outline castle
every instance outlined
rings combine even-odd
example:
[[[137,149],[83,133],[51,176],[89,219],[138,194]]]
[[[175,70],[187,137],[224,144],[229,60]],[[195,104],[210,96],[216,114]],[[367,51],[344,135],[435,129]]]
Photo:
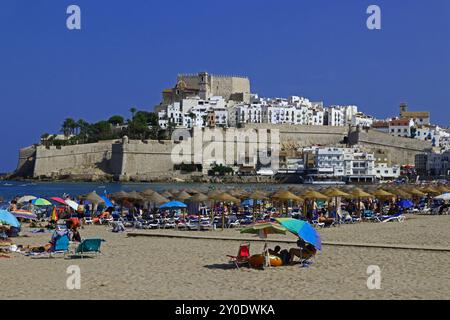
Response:
[[[197,96],[204,100],[208,100],[212,97],[219,96],[223,97],[227,101],[232,101],[249,103],[251,94],[250,81],[248,77],[236,76],[213,75],[206,72],[201,72],[197,74],[180,74],[177,78],[177,83],[175,87],[164,90],[162,94],[162,106],[166,106],[183,100],[192,97]]]

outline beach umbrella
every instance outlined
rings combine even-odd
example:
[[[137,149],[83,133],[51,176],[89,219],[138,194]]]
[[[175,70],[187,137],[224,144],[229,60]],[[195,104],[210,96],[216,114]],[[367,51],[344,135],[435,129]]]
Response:
[[[122,200],[127,198],[128,197],[128,193],[127,193],[123,191],[118,191],[120,192],[113,193],[111,196],[112,199],[118,200]]]
[[[325,200],[326,200],[330,197],[326,195],[317,191],[309,190],[311,191],[307,191],[302,194],[301,195],[302,198],[307,199]]]
[[[143,191],[142,190],[141,195],[151,195],[156,192],[152,189],[147,189]]]
[[[321,250],[322,248],[321,238],[320,235],[314,227],[306,221],[288,218],[279,218],[275,220],[279,223],[289,231],[303,240],[308,243],[314,246],[316,249]]]
[[[279,190],[273,194],[272,194],[270,198],[281,203],[281,214],[283,213],[284,205],[284,203],[288,203],[290,201],[300,202],[304,200],[300,197],[287,190],[281,189]]]
[[[32,200],[32,204],[36,206],[51,206],[52,204],[52,203],[45,199],[41,198],[37,199]]]
[[[0,210],[0,221],[2,224],[11,226],[16,228],[20,228],[21,224],[20,223],[14,215],[10,212],[6,210]]]
[[[129,193],[128,192],[127,199],[137,201],[143,201],[144,199],[144,197],[139,193],[135,191],[133,191]]]
[[[111,201],[110,199],[105,196],[101,196],[102,199],[107,207],[110,208],[114,207],[114,205]]]
[[[164,197],[169,198],[174,198],[174,194],[172,194],[172,193],[168,191],[164,191],[161,195]]]
[[[24,196],[18,199],[17,203],[27,203],[29,202],[37,199],[37,197],[29,195],[25,196]]]
[[[441,193],[446,193],[450,191],[450,188],[449,190],[446,186],[442,185],[440,185],[435,188],[435,189]]]
[[[382,189],[378,189],[370,193],[377,198],[391,198],[395,196],[394,194],[386,191]]]
[[[183,191],[179,193],[175,198],[177,200],[181,201],[185,201],[191,198],[192,196],[188,193],[185,191]]]
[[[201,193],[197,193],[188,199],[186,200],[191,204],[191,208],[192,208],[194,204],[206,203],[209,199],[205,194]],[[197,205],[195,207],[196,212],[198,210],[200,211],[200,207],[201,206]],[[198,213],[200,214],[200,212]],[[200,225],[199,226],[200,228]]]
[[[181,202],[173,200],[173,201],[168,202],[160,206],[159,209],[185,209],[187,208],[187,205]],[[183,210],[183,220],[185,220],[185,211]]]
[[[272,223],[257,223],[252,225],[241,230],[241,234],[254,234],[259,236],[260,238],[265,240],[269,234],[286,234],[287,229],[282,226],[278,224]],[[264,247],[265,265],[270,266],[270,258],[268,257],[267,242],[264,242]]]
[[[439,200],[449,201],[450,199],[450,193],[446,193],[446,194],[441,195],[434,198],[434,199]]]
[[[442,193],[431,186],[429,186],[424,188],[423,187],[422,192],[423,192],[427,194],[434,195],[436,195]]]
[[[94,204],[104,203],[106,201],[101,197],[100,197],[95,191],[88,194],[81,197],[81,198]]]
[[[404,199],[402,200],[397,203],[399,207],[403,208],[408,209],[412,208],[414,205],[415,204],[411,201],[407,199]]]
[[[412,189],[404,189],[404,191],[408,192],[410,194],[418,197],[422,197],[426,195],[425,193],[415,188],[410,188]]]
[[[252,193],[248,193],[246,197],[244,197],[248,200],[252,200],[251,201],[253,208],[253,222],[257,221],[256,220],[256,204],[259,204],[260,208],[260,212],[261,210],[261,205],[264,203],[262,202],[268,199],[268,195],[262,191],[261,190],[257,190]]]
[[[336,188],[330,188],[328,189],[323,191],[322,194],[331,198],[332,197],[347,197],[351,196],[347,193]]]
[[[411,199],[412,197],[412,195],[406,191],[405,191],[401,189],[393,188],[389,188],[391,189],[386,190],[393,194],[397,196],[398,197],[405,199]]]
[[[67,205],[64,199],[57,197],[53,197],[49,199],[53,201],[54,201],[60,204]]]
[[[365,199],[374,198],[374,196],[370,194],[359,188],[355,188],[349,193],[352,198],[356,198],[358,201],[358,210],[360,214],[360,216],[362,215],[361,210],[361,199]]]
[[[147,201],[151,201],[150,202],[155,204],[156,205],[160,205],[169,202],[169,201],[170,200],[156,192],[153,193],[153,194],[147,197],[146,198]]]
[[[323,191],[323,194],[331,198],[334,198],[335,208],[337,215],[340,211],[340,203],[338,206],[338,198],[344,198],[349,197],[351,196],[347,193],[337,188],[333,188],[333,187]]]
[[[14,210],[16,211],[11,211],[11,212],[16,218],[20,218],[30,220],[36,220],[38,219],[37,215],[32,212],[24,210]]]
[[[160,209],[165,209],[182,208],[187,208],[187,205],[181,202],[177,201],[170,201],[160,206]]]
[[[374,198],[374,196],[366,192],[360,188],[355,188],[349,193],[351,197],[359,199],[368,198]]]
[[[209,197],[204,194],[200,193],[198,193],[186,200],[189,202],[197,202],[197,203],[201,202],[205,202],[209,200]]]
[[[227,203],[231,203],[240,204],[240,200],[236,198],[225,192],[221,192],[219,193],[211,193],[211,195],[207,197],[209,197],[209,199],[216,201]],[[222,211],[222,230],[224,230],[225,226],[225,214],[223,209]]]
[[[79,204],[76,202],[72,200],[68,199],[64,201],[66,202],[65,203],[71,208],[76,211],[78,211]]]

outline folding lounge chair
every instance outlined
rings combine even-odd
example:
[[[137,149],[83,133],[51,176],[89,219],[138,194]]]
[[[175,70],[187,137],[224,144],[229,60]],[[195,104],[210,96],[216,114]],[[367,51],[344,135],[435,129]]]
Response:
[[[396,214],[396,215],[385,217],[383,218],[381,222],[384,223],[396,221],[401,223],[405,221],[405,216],[401,214]]]
[[[76,255],[82,256],[87,253],[97,253],[95,254],[101,253],[100,249],[101,245],[105,240],[101,239],[84,239],[79,245],[76,249],[75,252]]]
[[[228,255],[226,256],[230,258],[230,263],[234,263],[238,269],[242,266],[244,265],[248,265],[249,264],[250,252],[250,244],[248,243],[242,243],[239,248],[238,255],[236,256],[232,256]]]
[[[65,231],[56,231],[52,237],[52,246],[48,252],[38,252],[26,254],[29,256],[34,257],[49,255],[49,257],[53,257],[53,255],[58,254],[64,254],[64,256],[69,252],[69,248],[70,242],[69,234],[67,230],[63,230]]]

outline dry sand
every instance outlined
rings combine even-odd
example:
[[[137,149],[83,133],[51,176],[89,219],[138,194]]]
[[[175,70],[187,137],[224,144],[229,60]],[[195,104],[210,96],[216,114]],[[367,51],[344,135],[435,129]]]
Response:
[[[205,240],[162,238],[129,238],[124,234],[112,234],[106,226],[90,226],[80,231],[83,237],[103,237],[106,241],[103,245],[103,254],[93,258],[77,259],[66,258],[34,259],[16,254],[11,255],[11,259],[0,259],[1,288],[0,299],[223,299],[227,300],[240,299],[450,299],[450,277],[448,270],[450,263],[450,252],[437,252],[332,246],[325,246],[310,268],[295,266],[259,270],[243,269],[237,270],[228,263],[226,254],[236,254],[240,241]],[[406,223],[391,223],[385,224],[365,223],[320,230],[324,241],[328,241],[450,247],[450,216],[431,217],[419,216],[408,216]],[[367,269],[368,265],[378,265],[382,271],[381,290],[371,290],[367,288]],[[81,270],[81,290],[70,290],[66,288],[67,266],[78,265]],[[50,239],[50,234],[31,234],[24,231],[29,236],[15,239],[16,244],[43,244]],[[201,233],[209,235],[242,237],[237,230]],[[252,242],[251,253],[260,253],[263,243]],[[143,231],[150,233],[173,233],[176,231]]]

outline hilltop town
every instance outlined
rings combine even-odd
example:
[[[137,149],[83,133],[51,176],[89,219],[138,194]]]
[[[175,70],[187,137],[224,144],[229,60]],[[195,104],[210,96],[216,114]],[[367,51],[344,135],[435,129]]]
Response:
[[[123,116],[117,115],[106,120],[91,124],[83,120],[65,119],[60,134],[43,134],[39,143],[21,150],[18,168],[12,177],[17,178],[50,179],[142,181],[208,181],[212,180],[238,182],[259,181],[315,181],[370,182],[392,180],[402,177],[407,179],[449,176],[450,131],[432,124],[430,112],[424,111],[410,111],[406,103],[400,104],[399,113],[382,120],[364,112],[354,105],[334,105],[326,106],[321,102],[298,96],[283,98],[264,98],[251,91],[250,79],[246,77],[214,75],[204,72],[179,75],[173,87],[163,90],[160,104],[156,106],[154,111],[131,109],[131,119],[125,120]],[[225,163],[220,157],[196,157],[193,152],[183,163],[173,163],[172,152],[180,142],[172,136],[178,130],[189,131],[191,137],[209,130],[228,132],[235,129],[279,132],[279,142],[270,147],[279,150],[279,164],[275,167],[262,164],[259,156],[233,150],[232,163]],[[212,141],[202,141],[202,148],[207,150]]]

